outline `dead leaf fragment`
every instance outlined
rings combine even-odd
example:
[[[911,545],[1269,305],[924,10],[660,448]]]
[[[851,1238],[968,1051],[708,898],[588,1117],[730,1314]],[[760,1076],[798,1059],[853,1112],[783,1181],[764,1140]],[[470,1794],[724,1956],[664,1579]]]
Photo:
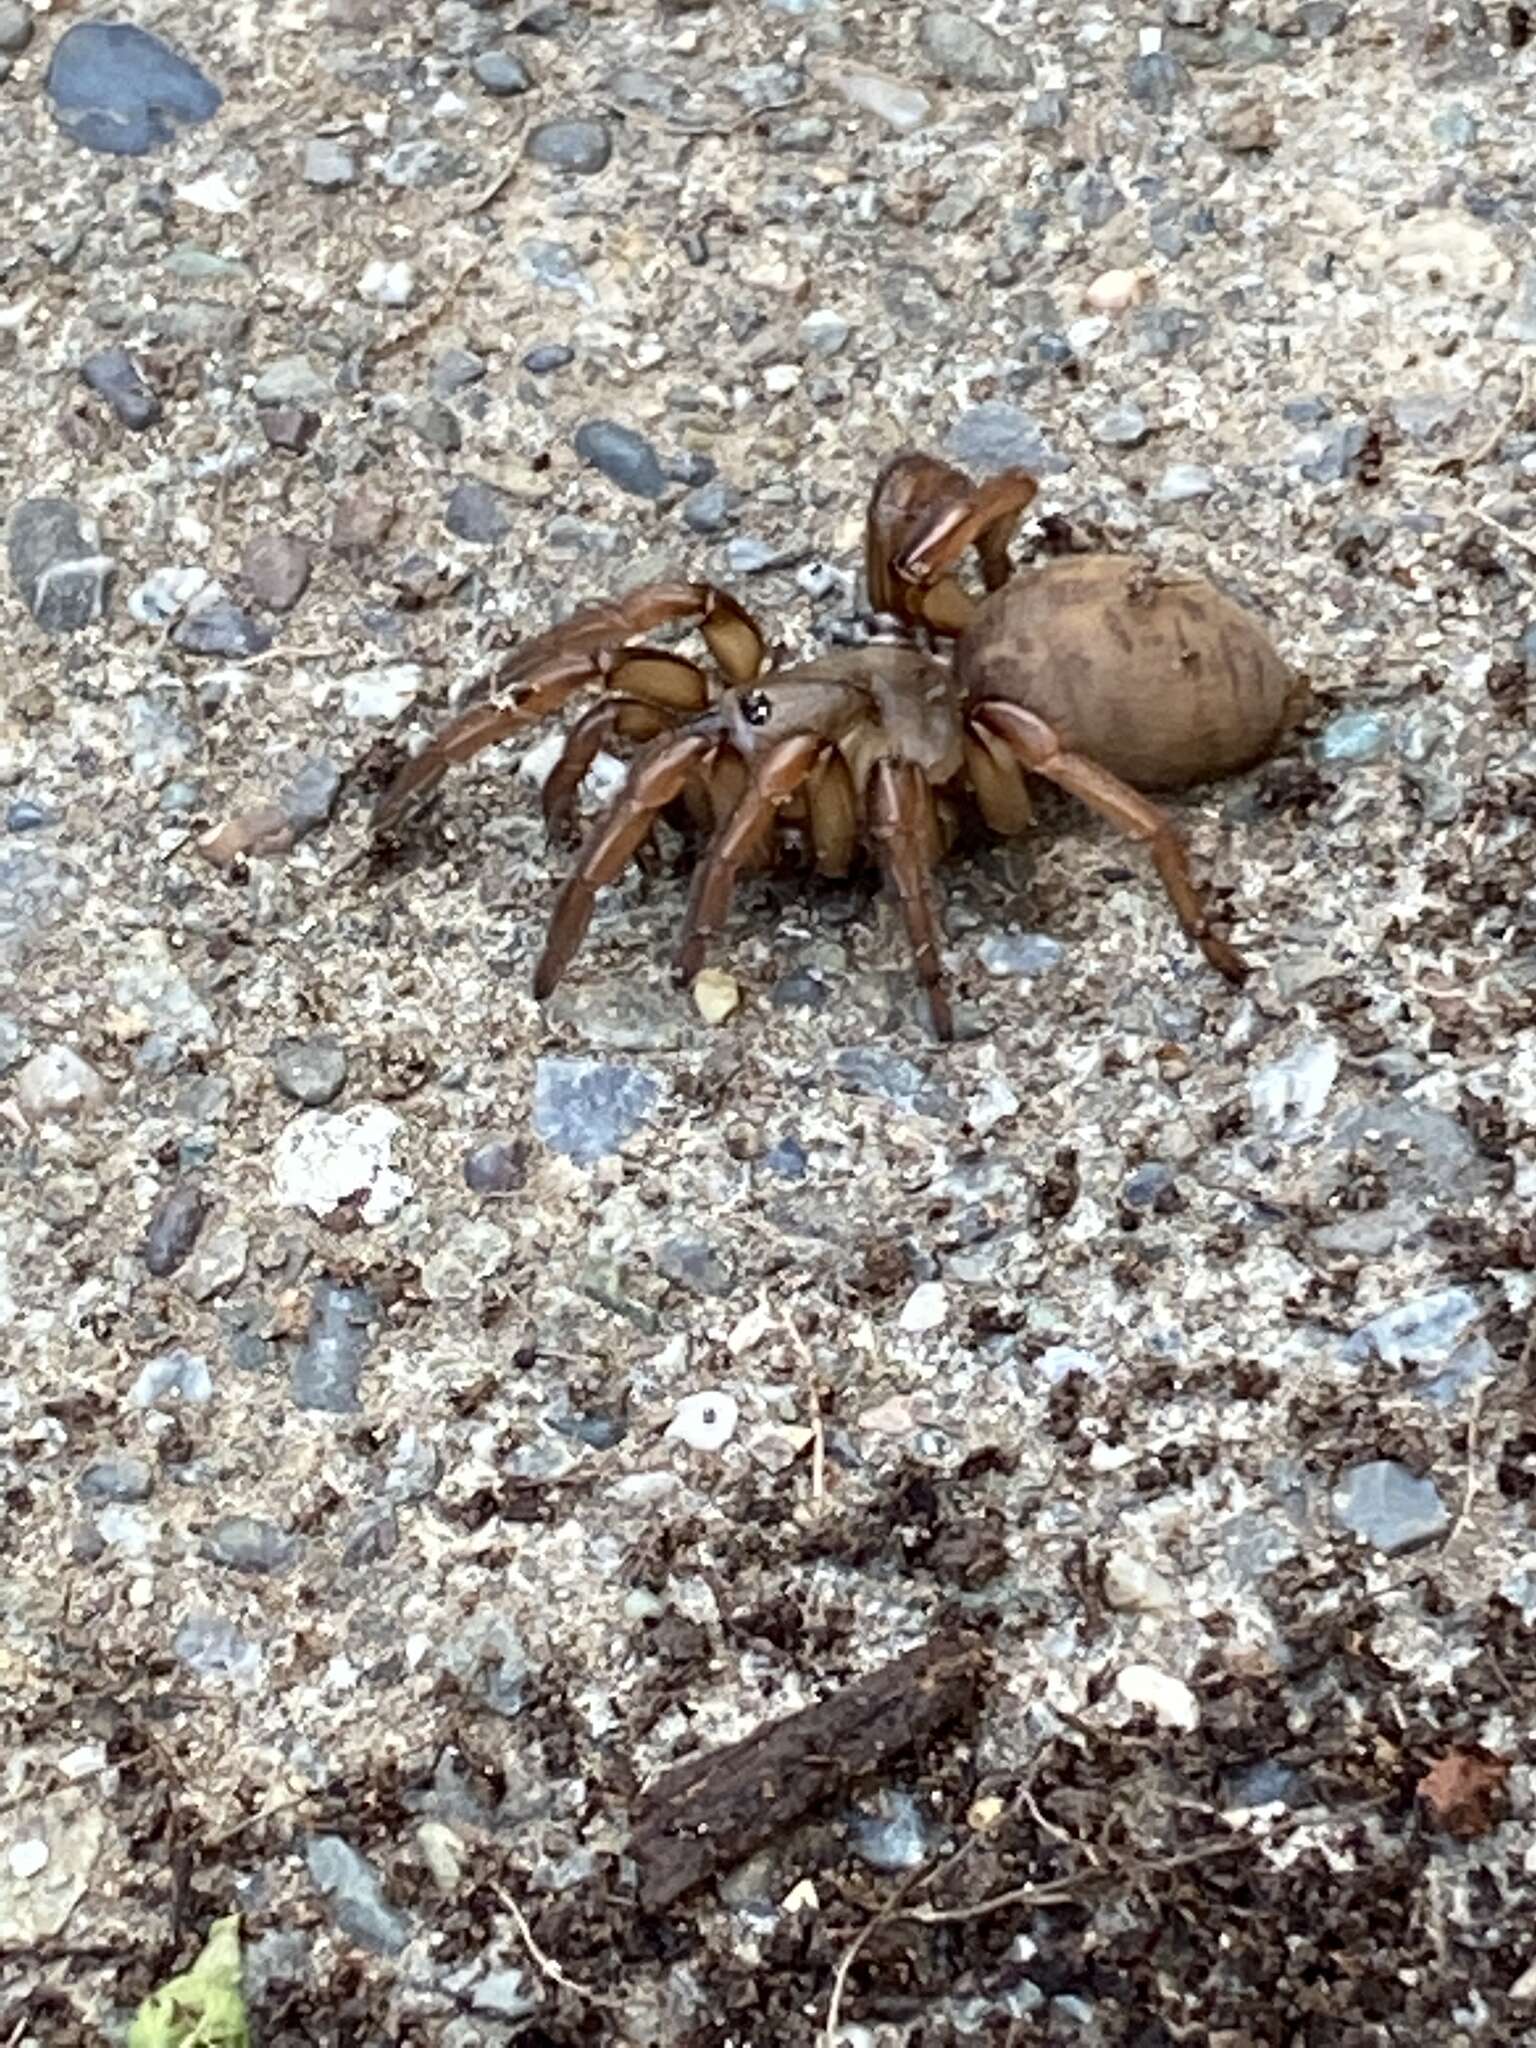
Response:
[[[1457,1839],[1470,1839],[1489,1832],[1502,1816],[1503,1794],[1510,1767],[1509,1762],[1478,1746],[1450,1750],[1425,1772],[1416,1789],[1418,1799],[1436,1825]]]

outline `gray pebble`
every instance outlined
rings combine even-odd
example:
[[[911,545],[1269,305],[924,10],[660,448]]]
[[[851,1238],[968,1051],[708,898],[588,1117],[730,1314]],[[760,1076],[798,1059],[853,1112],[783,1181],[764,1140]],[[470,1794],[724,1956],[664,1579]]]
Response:
[[[750,575],[764,573],[781,561],[781,550],[774,544],[756,536],[743,535],[731,539],[727,545],[726,553],[729,570],[735,575]]]
[[[1171,1168],[1163,1162],[1150,1161],[1135,1169],[1122,1184],[1119,1196],[1125,1205],[1133,1209],[1156,1210],[1163,1214],[1179,1206],[1174,1174]]]
[[[349,1939],[378,1954],[394,1955],[406,1946],[414,1932],[411,1919],[388,1904],[375,1868],[338,1835],[314,1837],[309,1846],[307,1860],[311,1881],[326,1898],[336,1925]]]
[[[651,1115],[660,1097],[659,1083],[645,1070],[624,1064],[582,1059],[547,1057],[536,1061],[532,1130],[546,1145],[583,1166],[616,1152]]]
[[[423,399],[412,405],[406,417],[406,424],[422,441],[444,453],[455,453],[462,445],[462,430],[458,419],[450,407],[436,399]]]
[[[203,124],[217,114],[223,99],[218,87],[193,63],[167,42],[130,22],[82,21],[68,27],[55,44],[44,82],[56,121],[84,149],[115,155],[141,156],[172,141],[182,124]]]
[[[438,141],[426,137],[399,142],[386,156],[380,169],[385,183],[397,189],[428,189],[443,186],[463,176],[468,167],[465,158]]]
[[[394,1554],[399,1544],[399,1525],[395,1512],[386,1505],[375,1505],[365,1510],[349,1533],[342,1550],[343,1566],[354,1569],[381,1562]]]
[[[143,431],[161,420],[163,410],[160,400],[145,384],[136,362],[125,348],[114,346],[94,353],[83,361],[81,374],[87,386],[106,401],[120,422],[132,431]]]
[[[174,1400],[197,1406],[206,1405],[213,1397],[213,1383],[206,1358],[178,1346],[144,1363],[126,1396],[130,1406],[139,1409],[162,1405]]]
[[[6,1012],[0,1012],[0,1073],[8,1073],[22,1062],[30,1048],[30,1041],[25,1027],[16,1015]]]
[[[1305,34],[1313,41],[1322,41],[1339,32],[1348,21],[1349,11],[1343,0],[1303,0],[1303,4],[1297,9],[1295,19]]]
[[[1135,403],[1126,402],[1111,409],[1100,417],[1094,428],[1094,437],[1101,445],[1128,448],[1135,448],[1144,444],[1151,430],[1145,414]]]
[[[611,135],[605,123],[588,119],[568,119],[540,123],[529,131],[524,144],[524,154],[528,159],[546,167],[582,175],[596,174],[608,164],[612,151]]]
[[[1302,475],[1315,483],[1326,484],[1341,481],[1355,474],[1368,439],[1367,424],[1357,420],[1327,439],[1321,450],[1301,464]]]
[[[262,652],[272,645],[272,633],[250,614],[234,604],[217,586],[211,586],[209,593],[194,601],[172,633],[173,643],[184,652],[199,656],[244,657]]]
[[[812,969],[801,968],[791,971],[778,979],[772,986],[769,999],[774,1007],[818,1012],[826,1009],[831,995],[824,979]]]
[[[830,357],[838,353],[847,343],[850,333],[850,323],[841,315],[829,309],[819,309],[807,315],[800,323],[797,336],[803,348],[817,356]]]
[[[494,32],[494,23],[488,20],[486,11],[464,0],[442,0],[435,10],[432,39],[435,47],[446,56],[461,59],[471,56],[487,39],[488,34]]]
[[[528,351],[522,358],[522,365],[530,374],[539,375],[548,374],[568,366],[575,361],[575,350],[565,343],[547,343],[538,345]]]
[[[12,802],[7,809],[5,822],[7,830],[14,833],[28,832],[46,828],[56,822],[56,815],[38,802],[25,798],[21,798]]]
[[[651,500],[662,498],[668,484],[655,450],[645,437],[632,428],[611,420],[599,419],[584,423],[575,433],[574,444],[578,456],[628,493]]]
[[[1036,419],[1005,401],[990,400],[971,408],[959,418],[945,440],[945,453],[960,465],[986,472],[1019,466],[1038,476],[1062,473],[1071,467],[1070,461],[1049,448]]]
[[[471,71],[477,82],[488,95],[498,98],[519,96],[533,89],[535,81],[528,67],[518,56],[505,50],[493,48],[483,51],[472,60]]]
[[[717,474],[717,465],[712,457],[698,450],[688,449],[666,457],[661,465],[668,480],[693,488],[703,487],[711,482]]]
[[[39,626],[51,633],[77,631],[104,616],[116,568],[115,559],[98,552],[95,535],[75,506],[63,499],[38,498],[21,501],[12,515],[8,537],[8,563],[13,584]]]
[[[1210,496],[1216,490],[1216,480],[1212,472],[1202,465],[1187,463],[1175,463],[1168,466],[1159,480],[1154,495],[1159,503],[1174,504],[1199,500]]]
[[[1025,132],[1051,132],[1065,129],[1070,118],[1071,105],[1068,94],[1061,90],[1048,90],[1027,101],[1023,107],[1022,125]]]
[[[244,1515],[232,1515],[221,1518],[208,1533],[204,1545],[206,1553],[213,1561],[230,1569],[257,1574],[275,1574],[286,1570],[296,1556],[297,1546],[295,1539],[263,1519]]]
[[[434,364],[430,380],[433,393],[439,397],[448,397],[480,381],[486,376],[488,366],[485,359],[472,351],[459,348],[449,348]]]
[[[1334,763],[1357,765],[1383,760],[1390,753],[1392,744],[1392,729],[1388,722],[1371,711],[1345,712],[1331,721],[1316,741],[1316,752],[1320,759]]]
[[[798,1180],[805,1178],[808,1168],[808,1157],[801,1142],[791,1134],[777,1141],[763,1156],[763,1167],[783,1178]]]
[[[855,1092],[879,1097],[899,1107],[913,1109],[925,1115],[946,1116],[953,1112],[953,1102],[947,1091],[934,1082],[914,1062],[876,1047],[860,1046],[841,1049],[834,1058],[833,1071],[838,1081]]]
[[[34,25],[31,8],[22,0],[0,0],[0,52],[7,56],[18,55],[25,51],[31,40]]]
[[[573,294],[589,304],[596,304],[596,293],[573,249],[568,244],[541,238],[532,238],[520,244],[517,252],[520,266],[533,281],[549,289]]]
[[[255,534],[247,543],[241,558],[241,580],[254,601],[277,613],[288,613],[300,601],[309,583],[312,559],[309,547],[295,536],[276,532]]]
[[[322,1034],[303,1039],[288,1038],[280,1042],[271,1053],[274,1078],[280,1092],[289,1099],[309,1107],[325,1107],[335,1100],[345,1085],[348,1075],[348,1059],[344,1047],[332,1037]]]
[[[988,935],[978,946],[978,958],[988,973],[1001,977],[1029,977],[1048,972],[1061,963],[1066,950],[1063,944],[1045,934],[1006,932]]]
[[[657,1268],[667,1278],[697,1294],[708,1296],[728,1295],[735,1287],[735,1277],[730,1265],[718,1251],[704,1240],[688,1237],[676,1237],[664,1241],[656,1255]]]
[[[1189,84],[1187,67],[1165,49],[1141,54],[1131,59],[1127,72],[1127,89],[1131,97],[1159,113],[1168,113]]]
[[[261,427],[269,446],[288,453],[301,454],[312,444],[321,426],[320,416],[314,411],[288,406],[264,409],[259,416]]]
[[[329,138],[316,138],[308,142],[305,149],[302,174],[305,183],[319,191],[338,191],[352,186],[357,181],[357,161],[352,151],[337,141]]]
[[[151,1497],[154,1489],[154,1471],[150,1464],[140,1457],[125,1455],[90,1465],[81,1475],[77,1483],[77,1491],[82,1499],[123,1504],[143,1502]]]
[[[314,757],[305,762],[279,799],[280,808],[297,836],[319,829],[331,818],[340,793],[341,771],[326,757]]]
[[[187,1258],[195,1244],[207,1212],[206,1198],[197,1183],[185,1182],[170,1189],[155,1207],[148,1229],[143,1254],[145,1266],[155,1277],[165,1277],[175,1272]]]
[[[197,1675],[244,1688],[258,1683],[264,1673],[263,1652],[225,1618],[207,1613],[193,1613],[178,1629],[171,1643],[178,1660]]]
[[[1431,119],[1430,132],[1434,139],[1444,147],[1451,149],[1469,149],[1477,143],[1479,131],[1476,121],[1466,108],[1458,105],[1445,110]]]
[[[919,45],[932,71],[940,77],[986,90],[1007,91],[1029,82],[1033,72],[1027,56],[970,13],[941,9],[925,13],[918,24]]]
[[[528,1152],[525,1144],[515,1139],[494,1138],[483,1142],[466,1153],[462,1168],[465,1184],[476,1193],[507,1193],[523,1187],[527,1177]]]
[[[837,132],[832,122],[822,115],[795,116],[776,123],[769,129],[768,146],[774,153],[796,155],[816,155],[822,153],[834,140]]]
[[[315,1287],[306,1339],[294,1359],[291,1390],[295,1404],[301,1408],[343,1414],[360,1412],[360,1375],[373,1342],[378,1313],[378,1302],[368,1290],[323,1279]]]
[[[258,407],[311,407],[325,404],[333,395],[332,382],[304,356],[292,355],[275,360],[258,375],[252,387],[252,396]]]
[[[1398,1556],[1425,1546],[1444,1534],[1451,1521],[1434,1481],[1418,1477],[1396,1461],[1380,1460],[1365,1463],[1349,1470],[1333,1493],[1333,1512],[1343,1527],[1389,1556]]]
[[[456,537],[475,544],[494,545],[506,537],[513,523],[508,501],[503,493],[478,480],[466,479],[456,484],[448,499],[444,514],[444,524]]]
[[[628,1435],[628,1424],[622,1415],[594,1414],[578,1415],[554,1419],[553,1426],[563,1435],[599,1451],[615,1448]]]
[[[858,1815],[850,1821],[849,1836],[855,1852],[869,1867],[887,1872],[912,1870],[921,1866],[930,1853],[929,1832],[915,1801],[906,1793],[885,1792],[881,1797],[879,1813]]]

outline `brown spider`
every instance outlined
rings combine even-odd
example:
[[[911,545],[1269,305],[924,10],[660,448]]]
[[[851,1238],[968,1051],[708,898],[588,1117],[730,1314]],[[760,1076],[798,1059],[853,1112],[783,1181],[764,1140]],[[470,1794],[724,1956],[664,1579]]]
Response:
[[[464,712],[404,768],[375,810],[374,830],[388,830],[458,762],[558,709],[586,684],[599,681],[611,693],[578,720],[542,793],[551,832],[566,830],[583,776],[608,740],[641,742],[620,793],[592,828],[556,901],[533,989],[541,1001],[555,989],[588,928],[596,896],[646,844],[660,815],[681,804],[711,835],[694,877],[675,961],[679,977],[691,978],[723,923],[739,871],[772,860],[779,823],[798,825],[822,874],[840,877],[871,844],[898,901],[938,1036],[953,1036],[930,876],[971,801],[993,831],[1015,835],[1031,822],[1026,773],[1057,782],[1147,845],[1183,926],[1221,973],[1236,981],[1246,970],[1232,949],[1211,933],[1177,833],[1141,790],[1179,788],[1262,760],[1293,721],[1306,697],[1253,619],[1200,580],[1160,583],[1140,564],[1107,555],[1064,559],[1010,581],[1010,541],[1038,486],[1024,472],[1007,472],[979,487],[936,458],[909,452],[885,466],[871,496],[865,541],[872,643],[764,674],[765,636],[736,601],[710,584],[654,583],[582,612],[528,644],[500,673],[510,699]],[[695,619],[726,684],[717,695],[697,665],[672,652],[624,643],[664,622]],[[953,573],[974,547],[988,595],[974,604]],[[928,650],[934,637],[957,643],[952,667]]]

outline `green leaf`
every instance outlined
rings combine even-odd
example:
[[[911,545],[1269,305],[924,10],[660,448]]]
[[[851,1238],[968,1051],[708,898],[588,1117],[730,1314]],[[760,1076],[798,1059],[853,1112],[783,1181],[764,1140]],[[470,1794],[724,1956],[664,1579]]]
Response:
[[[167,1981],[143,2002],[127,2034],[127,2048],[251,2048],[242,1984],[238,1914],[213,1922],[202,1952],[187,1971]]]

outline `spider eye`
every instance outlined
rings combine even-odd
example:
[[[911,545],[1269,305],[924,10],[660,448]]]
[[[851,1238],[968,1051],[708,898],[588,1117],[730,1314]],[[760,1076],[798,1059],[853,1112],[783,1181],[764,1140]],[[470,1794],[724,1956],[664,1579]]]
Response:
[[[773,713],[772,701],[764,691],[750,691],[741,698],[741,712],[745,722],[754,727],[762,727],[771,720]]]

